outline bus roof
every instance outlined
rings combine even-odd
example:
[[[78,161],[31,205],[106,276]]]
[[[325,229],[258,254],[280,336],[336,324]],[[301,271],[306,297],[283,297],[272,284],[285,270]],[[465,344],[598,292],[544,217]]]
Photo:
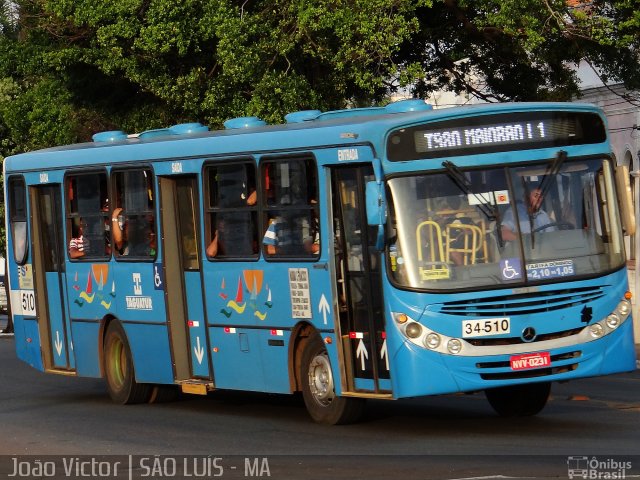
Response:
[[[248,128],[235,128],[213,131],[196,124],[177,125],[168,129],[153,130],[132,135],[121,132],[106,132],[103,138],[113,137],[114,141],[97,141],[49,148],[7,157],[3,165],[6,172],[52,169],[71,166],[81,166],[181,158],[192,158],[249,154],[265,154],[283,151],[307,150],[338,145],[370,144],[376,152],[383,152],[387,133],[393,129],[449,119],[501,113],[533,111],[579,111],[597,112],[604,119],[601,110],[594,105],[583,103],[513,103],[487,104],[441,109],[433,109],[421,100],[407,100],[393,103],[386,107],[344,110],[321,113],[317,111],[295,112],[286,117],[293,118],[293,123],[274,125],[252,126],[251,116],[247,122]]]

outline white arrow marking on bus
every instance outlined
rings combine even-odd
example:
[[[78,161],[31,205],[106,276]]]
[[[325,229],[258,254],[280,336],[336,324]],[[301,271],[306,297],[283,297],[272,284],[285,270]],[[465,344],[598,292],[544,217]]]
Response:
[[[57,329],[56,333],[56,337],[55,346],[58,356],[61,356],[62,348],[62,343],[60,340],[59,332]]]
[[[194,349],[195,354],[199,364],[202,364],[202,360],[204,355],[204,349],[201,347],[200,342],[199,335],[197,338],[197,345]]]
[[[325,324],[326,326],[327,322],[327,314],[330,313],[330,306],[324,294],[322,294],[319,304],[319,309],[317,310],[323,314],[324,325]]]
[[[360,339],[356,352],[356,357],[361,357],[361,369],[365,371],[365,359],[368,359],[368,353],[365,345],[364,344],[362,339]]]
[[[387,372],[389,370],[389,366],[388,353],[386,339],[384,339],[382,347],[380,353],[380,357],[381,359],[385,359],[386,368]]]

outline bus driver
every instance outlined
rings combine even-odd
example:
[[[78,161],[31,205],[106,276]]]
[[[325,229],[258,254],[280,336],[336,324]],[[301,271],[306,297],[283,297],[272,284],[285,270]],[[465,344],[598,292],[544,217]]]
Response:
[[[517,215],[519,222],[520,231],[524,234],[528,234],[535,230],[548,225],[550,226],[541,230],[547,232],[556,230],[554,223],[549,216],[541,207],[544,198],[542,190],[537,186],[529,191],[529,195],[526,198],[526,205],[521,201],[517,201]],[[506,211],[502,220],[502,236],[505,241],[512,241],[517,239],[515,219],[513,210],[510,206]]]

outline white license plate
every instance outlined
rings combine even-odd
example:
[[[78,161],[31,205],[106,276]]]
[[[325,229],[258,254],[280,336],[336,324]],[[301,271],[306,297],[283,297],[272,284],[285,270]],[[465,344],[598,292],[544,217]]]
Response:
[[[500,317],[502,318],[497,318],[474,320],[466,320],[462,322],[462,334],[463,338],[469,338],[505,334],[510,333],[510,319],[507,317]]]
[[[549,352],[536,352],[538,353],[518,355],[510,357],[510,363],[511,369],[515,371],[547,367],[551,365],[550,354]]]

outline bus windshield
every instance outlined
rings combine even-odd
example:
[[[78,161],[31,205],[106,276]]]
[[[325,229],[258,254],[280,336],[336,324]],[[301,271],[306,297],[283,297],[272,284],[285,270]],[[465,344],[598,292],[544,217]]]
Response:
[[[520,285],[597,275],[622,266],[624,259],[623,238],[619,220],[611,165],[608,159],[556,161],[524,166],[502,166],[483,169],[461,169],[450,162],[443,163],[447,170],[393,178],[388,181],[390,197],[390,217],[388,225],[387,252],[390,274],[395,284],[401,287],[425,290],[447,290]]]

